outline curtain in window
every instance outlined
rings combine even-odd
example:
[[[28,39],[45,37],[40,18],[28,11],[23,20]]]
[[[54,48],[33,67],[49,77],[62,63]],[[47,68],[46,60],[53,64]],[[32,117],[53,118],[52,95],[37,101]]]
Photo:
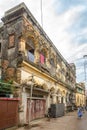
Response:
[[[44,64],[45,58],[41,53],[40,55],[40,60],[41,64]]]
[[[32,61],[33,63],[34,61],[34,55],[30,52],[28,50],[28,60]]]

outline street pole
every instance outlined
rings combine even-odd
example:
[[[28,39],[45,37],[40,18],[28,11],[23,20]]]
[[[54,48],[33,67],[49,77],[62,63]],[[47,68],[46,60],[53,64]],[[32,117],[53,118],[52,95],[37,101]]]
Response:
[[[40,5],[41,9],[41,24],[43,28],[43,13],[42,4],[42,0],[41,0],[40,4],[42,5]]]
[[[30,99],[29,97],[30,100],[28,105],[29,107],[28,106],[29,114],[28,125],[30,129],[30,125],[31,115],[31,106],[32,100],[33,88],[33,73],[32,75],[32,79],[30,91]]]

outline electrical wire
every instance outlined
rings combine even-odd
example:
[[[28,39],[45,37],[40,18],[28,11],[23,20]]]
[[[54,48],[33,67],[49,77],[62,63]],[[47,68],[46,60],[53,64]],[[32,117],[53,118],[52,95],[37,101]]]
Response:
[[[43,28],[43,12],[42,3],[43,5],[42,0],[40,0],[41,2],[40,1],[41,6],[40,4],[41,10],[41,24]]]

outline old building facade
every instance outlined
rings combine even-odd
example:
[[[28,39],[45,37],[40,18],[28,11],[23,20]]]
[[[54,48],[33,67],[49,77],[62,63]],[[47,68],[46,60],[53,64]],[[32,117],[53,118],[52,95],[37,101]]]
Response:
[[[76,83],[76,106],[82,106],[86,104],[86,100],[85,89],[85,84],[81,82],[80,83]]]
[[[66,108],[71,105],[76,103],[75,102],[75,94],[74,89],[75,91],[76,77],[76,69],[74,64],[69,64],[63,57],[57,49],[44,31],[32,15],[24,3],[21,4],[7,11],[2,19],[3,23],[3,24],[0,28],[0,42],[2,58],[1,60],[2,66],[1,70],[2,76],[1,76],[3,80],[7,81],[11,79],[11,81],[12,79],[17,87],[16,93],[15,91],[14,96],[19,97],[20,97],[21,101],[20,102],[20,122],[23,123],[29,122],[30,120],[42,117],[46,114],[48,109],[52,103],[56,104],[57,103],[64,103]]]

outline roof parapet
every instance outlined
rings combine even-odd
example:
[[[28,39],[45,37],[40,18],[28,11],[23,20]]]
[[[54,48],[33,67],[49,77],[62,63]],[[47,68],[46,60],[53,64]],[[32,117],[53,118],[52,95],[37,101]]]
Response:
[[[27,8],[24,2],[22,2],[22,3],[12,8],[5,12],[5,16],[9,15],[22,8],[27,9]]]
[[[3,22],[0,22],[0,28],[4,27],[3,26]]]

